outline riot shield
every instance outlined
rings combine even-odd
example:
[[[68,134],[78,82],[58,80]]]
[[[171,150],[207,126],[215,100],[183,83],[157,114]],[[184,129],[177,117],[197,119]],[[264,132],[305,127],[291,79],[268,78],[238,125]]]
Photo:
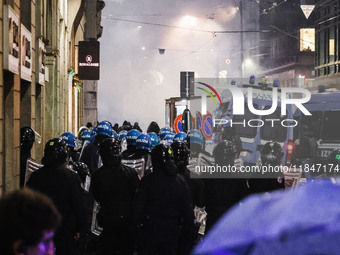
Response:
[[[143,158],[139,158],[141,159],[137,159],[123,160],[121,162],[122,164],[131,168],[135,169],[135,170],[137,173],[140,180],[144,175],[145,167],[145,159]]]
[[[195,218],[194,222],[198,227],[198,234],[203,235],[205,234],[205,230],[206,224],[207,212],[206,214],[205,208],[200,208],[196,206],[195,205],[194,212]]]
[[[100,235],[103,229],[101,226],[99,226],[97,218],[98,212],[99,214],[100,207],[99,203],[95,201],[94,203],[92,219],[91,228],[91,232],[94,234],[98,236]]]
[[[83,145],[79,156],[79,161],[81,158],[85,147],[90,144],[90,141],[86,140]]]
[[[210,156],[206,155],[202,153],[199,153],[198,158],[190,157],[189,161],[189,165],[187,167],[189,171],[195,174],[200,175],[200,172],[196,170],[196,167],[203,166],[212,166],[216,163],[214,163],[214,158]]]
[[[43,167],[43,165],[38,163],[34,160],[31,158],[29,158],[26,163],[26,167],[25,176],[24,186],[26,186],[26,184],[31,174],[35,171]]]

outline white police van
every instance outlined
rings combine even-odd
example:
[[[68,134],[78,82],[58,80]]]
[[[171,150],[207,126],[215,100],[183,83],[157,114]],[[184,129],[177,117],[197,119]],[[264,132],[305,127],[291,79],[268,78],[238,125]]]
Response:
[[[294,118],[299,124],[294,129],[294,140],[299,139],[300,140],[304,138],[308,140],[310,144],[309,151],[310,149],[311,164],[326,164],[330,153],[336,148],[340,148],[340,91],[335,89],[327,89],[323,86],[319,86],[318,91],[312,92],[311,98],[308,103],[304,104],[305,108],[312,114],[309,116],[302,114],[300,110],[295,111]],[[318,176],[318,173],[314,174]],[[323,170],[321,170],[320,174]]]
[[[269,141],[274,140],[280,144],[284,153],[282,164],[289,164],[293,148],[293,126],[296,124],[293,120],[293,114],[292,105],[286,104],[286,111],[284,115],[281,114],[281,90],[278,86],[278,82],[269,85],[264,82],[255,85],[251,79],[249,84],[244,84],[234,85],[242,90],[244,95],[243,99],[244,114],[240,115],[233,114],[233,107],[240,107],[240,102],[234,102],[234,99],[230,97],[230,101],[224,100],[225,105],[216,109],[213,114],[213,118],[218,125],[215,125],[213,138],[215,145],[221,138],[221,126],[225,125],[229,125],[233,127],[236,135],[240,137],[242,144],[241,158],[243,159],[244,165],[255,165],[260,157],[262,146]],[[248,91],[251,91],[252,106],[256,110],[264,111],[272,108],[273,100],[273,90],[277,91],[277,107],[270,115],[260,115],[254,114],[254,110],[249,109],[248,98]],[[221,120],[220,122],[215,120]]]

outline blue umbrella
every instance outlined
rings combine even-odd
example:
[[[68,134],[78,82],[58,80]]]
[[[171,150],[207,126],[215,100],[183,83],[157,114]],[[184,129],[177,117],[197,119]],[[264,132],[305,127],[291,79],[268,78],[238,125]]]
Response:
[[[198,255],[213,254],[217,255],[228,254],[245,254],[260,255],[273,254],[277,255],[296,254],[340,254],[340,185],[328,179],[308,183],[293,190],[285,191],[280,191],[250,196],[241,201],[240,205],[234,207],[224,215],[209,233],[205,239],[194,249],[193,254]]]

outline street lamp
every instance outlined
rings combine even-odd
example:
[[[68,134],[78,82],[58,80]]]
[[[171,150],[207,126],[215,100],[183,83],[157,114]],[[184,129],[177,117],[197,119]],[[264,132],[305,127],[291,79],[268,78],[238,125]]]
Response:
[[[184,26],[188,27],[192,27],[196,26],[197,22],[197,19],[195,17],[188,15],[184,16],[181,20],[181,24]]]

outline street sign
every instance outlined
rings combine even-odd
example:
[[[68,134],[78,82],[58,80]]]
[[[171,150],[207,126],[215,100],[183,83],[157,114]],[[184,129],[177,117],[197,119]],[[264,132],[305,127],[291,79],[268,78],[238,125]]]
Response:
[[[202,123],[202,132],[203,136],[207,139],[211,139],[213,135],[213,125],[212,114],[208,112],[203,118]]]
[[[200,130],[202,133],[202,122],[203,118],[201,113],[197,111],[196,114],[197,127],[199,131]]]
[[[78,62],[78,76],[80,80],[99,80],[99,70],[100,64],[99,66],[100,58],[100,43],[97,41],[79,41]]]
[[[174,122],[174,128],[176,133],[180,132],[184,132],[182,125],[182,118],[183,114],[181,114],[177,116]],[[193,116],[192,119],[192,123],[195,123],[195,120]],[[195,128],[194,126],[193,128]]]
[[[183,98],[189,98],[189,97],[194,95],[194,72],[180,72],[180,97]]]
[[[307,20],[314,9],[315,5],[302,5],[300,6],[306,18]]]
[[[182,114],[181,114],[177,116],[174,122],[174,128],[176,132],[176,133],[183,132],[182,123]]]

